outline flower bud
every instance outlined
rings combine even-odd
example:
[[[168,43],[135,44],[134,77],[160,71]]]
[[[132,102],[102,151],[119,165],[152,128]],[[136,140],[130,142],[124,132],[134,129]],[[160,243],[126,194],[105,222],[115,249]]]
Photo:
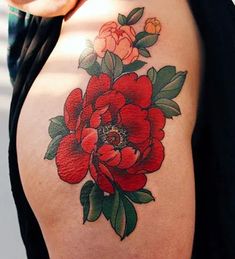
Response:
[[[159,20],[155,17],[156,18],[148,18],[145,23],[145,31],[152,34],[158,34],[161,30],[161,24]]]

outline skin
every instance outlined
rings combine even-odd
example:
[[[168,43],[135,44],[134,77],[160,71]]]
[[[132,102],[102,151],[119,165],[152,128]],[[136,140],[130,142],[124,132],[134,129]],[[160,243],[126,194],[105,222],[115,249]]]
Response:
[[[52,259],[68,258],[72,259],[83,258],[110,258],[179,259],[185,259],[190,258],[191,254],[194,230],[195,210],[194,179],[191,146],[191,138],[196,116],[198,90],[200,81],[201,61],[199,36],[189,8],[186,1],[170,0],[149,1],[135,0],[131,1],[103,0],[98,2],[94,0],[88,0],[63,26],[60,38],[58,43],[44,67],[34,83],[26,99],[19,119],[17,135],[17,145],[18,159],[22,183],[27,197],[40,224],[49,252]],[[158,68],[171,64],[176,66],[178,70],[188,70],[188,77],[180,94],[175,100],[181,106],[182,115],[171,120],[167,120],[165,128],[165,137],[163,141],[166,156],[161,168],[158,172],[148,175],[148,181],[146,186],[156,198],[156,202],[136,207],[138,218],[137,228],[130,237],[121,242],[103,216],[94,223],[82,224],[82,208],[79,201],[79,194],[82,186],[89,176],[80,184],[71,185],[60,180],[58,176],[55,162],[43,160],[50,139],[48,133],[49,119],[63,113],[63,105],[68,95],[74,88],[78,87],[85,91],[89,77],[86,73],[77,70],[78,57],[84,48],[84,39],[88,38],[94,40],[102,24],[110,20],[115,20],[119,12],[125,14],[137,6],[145,6],[145,17],[158,17],[162,25],[161,35],[157,44],[153,46],[151,50],[152,58],[148,59],[148,67],[154,66]],[[146,66],[137,72],[139,74],[146,73]],[[137,27],[144,25],[140,23]]]
[[[47,17],[62,16],[66,16],[65,19],[66,20],[71,17],[71,16],[74,12],[78,8],[86,1],[84,0],[79,0],[81,1],[75,0],[7,0],[8,4],[17,8],[21,10],[32,14],[38,16]]]

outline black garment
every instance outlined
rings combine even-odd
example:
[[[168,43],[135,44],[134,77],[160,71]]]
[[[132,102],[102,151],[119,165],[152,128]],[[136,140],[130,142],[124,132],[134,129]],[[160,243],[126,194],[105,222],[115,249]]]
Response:
[[[202,84],[197,123],[193,138],[193,149],[195,166],[196,196],[197,207],[195,240],[193,251],[193,259],[235,259],[235,154],[234,150],[235,142],[235,118],[233,106],[235,98],[235,8],[230,0],[190,0],[191,6],[200,30],[205,49],[205,76]],[[10,126],[11,139],[9,153],[12,189],[17,207],[22,236],[26,247],[29,259],[48,258],[47,250],[36,219],[24,195],[19,175],[16,152],[16,128],[19,114],[24,100],[34,80],[51,51],[57,40],[61,24],[61,18],[47,20],[34,18],[31,23],[30,33],[27,37],[22,54],[23,61],[16,81],[11,109]]]
[[[10,174],[13,196],[16,204],[22,238],[27,252],[27,257],[30,259],[45,259],[49,258],[47,250],[39,225],[27,200],[24,193],[20,179],[17,161],[16,146],[16,132],[18,119],[23,103],[32,84],[38,74],[43,66],[54,47],[58,39],[63,18],[59,17],[52,19],[44,19],[37,17],[33,17],[30,22],[28,33],[25,39],[20,56],[19,70],[14,83],[14,90],[11,104],[9,128],[10,132],[9,160]]]
[[[200,30],[201,35],[205,49],[205,75],[201,91],[197,124],[194,132],[193,141],[193,150],[195,169],[196,193],[196,226],[195,239],[193,253],[193,259],[209,258],[214,259],[235,259],[235,145],[235,110],[234,106],[235,102],[235,7],[231,1],[227,0],[192,0],[192,9]]]

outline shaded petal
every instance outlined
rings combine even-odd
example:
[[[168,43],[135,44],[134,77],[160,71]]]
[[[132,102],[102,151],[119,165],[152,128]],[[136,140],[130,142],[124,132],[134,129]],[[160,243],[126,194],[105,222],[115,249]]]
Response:
[[[83,149],[85,152],[90,153],[96,148],[96,144],[98,140],[98,134],[96,129],[90,128],[84,128],[81,136],[82,140],[81,145]]]
[[[106,74],[101,74],[98,76],[92,76],[88,84],[87,90],[86,90],[84,106],[95,103],[95,100],[104,93],[109,90],[110,90],[111,82],[111,81],[110,77]]]
[[[164,138],[164,132],[162,129],[164,128],[166,120],[163,113],[160,109],[156,108],[150,108],[148,112],[148,117],[151,124],[151,136],[156,139],[161,140]]]
[[[135,73],[128,73],[118,78],[115,82],[113,88],[118,91],[121,92],[130,103],[138,105],[142,107],[142,108],[146,108],[150,106],[151,105],[152,89],[152,84],[149,78],[145,75],[143,75],[138,78],[138,75]]]
[[[121,108],[120,113],[120,122],[128,132],[128,140],[133,143],[140,143],[145,141],[150,135],[150,124],[148,120],[147,119],[147,111],[142,109],[138,106],[130,104],[127,105]]]
[[[102,107],[109,105],[109,110],[113,116],[116,115],[116,114],[120,108],[124,106],[126,101],[124,96],[119,92],[115,91],[117,90],[112,90],[105,93],[101,96],[97,98],[95,105],[95,108],[99,109]]]
[[[137,48],[132,48],[132,49],[128,56],[127,55],[123,61],[123,64],[129,64],[133,62],[138,59],[139,55],[139,52]]]
[[[121,152],[121,160],[117,167],[121,169],[125,169],[129,168],[135,164],[138,159],[140,154],[139,151],[131,147],[126,147],[122,149],[121,148],[120,154]]]
[[[99,35],[103,35],[104,34],[108,31],[111,31],[112,29],[116,29],[118,26],[116,22],[112,21],[108,22],[107,22],[103,24],[99,32]]]
[[[141,160],[132,167],[128,169],[128,172],[132,174],[151,173],[160,169],[162,163],[164,159],[164,148],[161,142],[155,139],[153,139],[153,141],[151,145],[150,146],[151,149],[146,150],[146,154],[144,159]]]
[[[90,171],[91,175],[95,181],[103,191],[110,193],[114,193],[114,189],[112,183],[111,184],[111,179],[113,178],[109,171],[103,164],[99,163],[98,167],[97,165],[96,167],[92,162],[90,165]]]
[[[119,41],[118,45],[117,45],[114,53],[120,57],[122,59],[123,59],[130,53],[132,49],[131,45],[131,41],[127,38],[123,38]]]
[[[127,173],[120,173],[113,171],[112,173],[114,177],[115,182],[118,184],[123,191],[136,191],[143,188],[146,184],[147,180],[147,177],[143,174],[132,175]]]
[[[131,26],[123,25],[125,26],[121,26],[120,29],[121,31],[122,29],[129,38],[131,42],[132,40],[132,42],[135,41],[135,37],[136,33],[133,27]]]
[[[56,158],[56,163],[58,171],[60,178],[64,181],[72,184],[81,182],[84,177],[86,176],[88,169],[90,158],[90,154],[84,152],[79,144],[76,139],[75,134],[70,134],[66,136],[61,140],[61,141],[58,148]]]
[[[102,115],[108,110],[108,106],[104,107],[101,109],[95,111],[92,115],[90,121],[90,127],[94,128],[98,128],[100,126],[101,122]]]
[[[82,91],[80,88],[76,88],[70,93],[66,100],[64,107],[64,117],[66,125],[70,130],[75,130],[76,128],[78,118],[82,109],[82,102],[83,104],[82,95]]]
[[[105,162],[107,164],[111,166],[115,166],[118,165],[121,159],[121,156],[119,151],[114,149],[113,145],[107,144],[105,144],[99,148],[97,152],[100,160]]]

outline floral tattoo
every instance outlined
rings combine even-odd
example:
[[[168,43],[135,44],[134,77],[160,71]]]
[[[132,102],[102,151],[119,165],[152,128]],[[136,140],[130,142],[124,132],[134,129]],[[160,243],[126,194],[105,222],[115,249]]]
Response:
[[[88,180],[82,187],[80,195],[80,201],[83,208],[83,223],[96,221],[103,214],[110,223],[115,232],[122,240],[133,232],[137,223],[137,215],[134,204],[144,204],[156,200],[148,189],[144,188],[147,182],[147,174],[153,173],[159,170],[164,159],[164,147],[161,141],[164,137],[165,120],[181,114],[178,104],[173,100],[180,92],[185,81],[187,72],[176,72],[175,66],[166,66],[158,70],[153,67],[149,68],[146,74],[139,76],[136,72],[147,64],[146,60],[151,56],[149,48],[157,43],[162,26],[157,18],[150,18],[146,20],[142,31],[136,33],[134,25],[143,19],[144,8],[135,8],[126,16],[119,13],[117,21],[111,21],[106,23],[101,27],[98,35],[93,42],[88,39],[86,48],[81,54],[79,60],[79,68],[91,76],[85,93],[79,88],[73,90],[68,96],[64,106],[64,115],[50,119],[49,134],[52,139],[44,159],[55,160],[59,177],[65,182],[71,184],[78,184],[88,175],[93,180]]]

